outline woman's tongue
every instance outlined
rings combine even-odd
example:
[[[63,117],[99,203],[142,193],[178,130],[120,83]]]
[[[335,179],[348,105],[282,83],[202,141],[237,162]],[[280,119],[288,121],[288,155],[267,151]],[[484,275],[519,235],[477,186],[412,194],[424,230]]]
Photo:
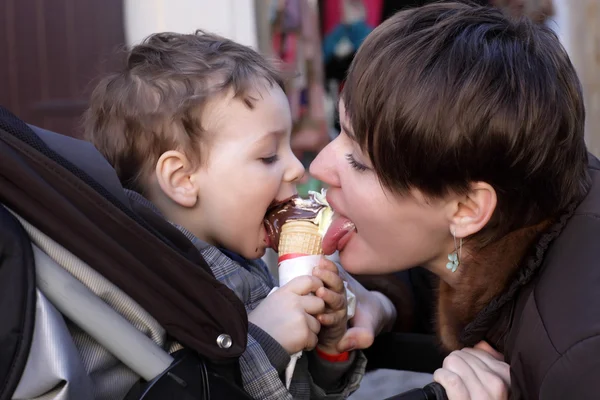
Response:
[[[324,237],[322,242],[322,246],[324,254],[329,255],[333,253],[337,250],[341,250],[338,245],[341,240],[344,245],[346,241],[342,241],[343,238],[355,230],[355,226],[353,222],[344,217],[338,216],[333,220]]]

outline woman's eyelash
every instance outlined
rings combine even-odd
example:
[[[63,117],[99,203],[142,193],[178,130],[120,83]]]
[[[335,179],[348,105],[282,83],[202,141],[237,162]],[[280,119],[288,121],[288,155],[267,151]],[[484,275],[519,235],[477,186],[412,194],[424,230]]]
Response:
[[[367,170],[369,168],[368,167],[360,163],[355,160],[352,154],[346,154],[346,158],[352,167],[358,171],[363,172]]]
[[[269,157],[263,158],[261,158],[261,161],[266,164],[272,164],[278,161],[279,160],[279,156],[278,155],[274,155]]]

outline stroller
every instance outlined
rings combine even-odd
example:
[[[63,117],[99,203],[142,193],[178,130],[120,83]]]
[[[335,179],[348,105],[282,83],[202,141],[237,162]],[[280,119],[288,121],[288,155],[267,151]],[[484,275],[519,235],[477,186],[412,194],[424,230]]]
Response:
[[[246,346],[247,318],[243,305],[232,291],[217,281],[197,250],[177,229],[141,206],[130,204],[114,171],[90,143],[29,126],[0,106],[0,316],[0,400],[169,399],[249,399],[242,389],[238,361]]]
[[[242,389],[238,360],[245,349],[248,323],[243,305],[233,292],[216,280],[199,252],[179,230],[137,202],[129,202],[114,170],[91,144],[26,124],[0,106],[0,316],[0,400],[167,400],[250,399]],[[374,367],[430,372],[440,361],[429,340],[383,335],[367,353]],[[443,399],[446,395],[438,384],[401,394],[393,399]],[[408,360],[410,365],[388,365],[390,360]],[[387,357],[392,349],[403,356]]]

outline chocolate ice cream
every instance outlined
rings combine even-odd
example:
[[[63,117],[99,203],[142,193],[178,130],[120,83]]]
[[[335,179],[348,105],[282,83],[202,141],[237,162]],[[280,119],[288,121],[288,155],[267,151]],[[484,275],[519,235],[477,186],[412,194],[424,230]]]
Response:
[[[319,226],[319,230],[322,235],[325,233],[330,223],[332,211],[325,199],[325,192],[318,193],[310,191],[308,199],[302,199],[300,196],[296,196],[283,203],[277,204],[270,208],[265,217],[265,224],[272,248],[277,252],[279,245],[279,240],[283,224],[290,220],[303,221],[309,221]]]

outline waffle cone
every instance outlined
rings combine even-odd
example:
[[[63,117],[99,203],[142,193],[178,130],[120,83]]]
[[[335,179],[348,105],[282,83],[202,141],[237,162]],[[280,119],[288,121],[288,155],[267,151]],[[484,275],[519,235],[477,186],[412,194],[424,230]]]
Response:
[[[322,244],[322,238],[318,231],[318,226],[308,221],[291,221],[285,223],[282,227],[279,244],[279,256],[290,254],[323,255]]]

